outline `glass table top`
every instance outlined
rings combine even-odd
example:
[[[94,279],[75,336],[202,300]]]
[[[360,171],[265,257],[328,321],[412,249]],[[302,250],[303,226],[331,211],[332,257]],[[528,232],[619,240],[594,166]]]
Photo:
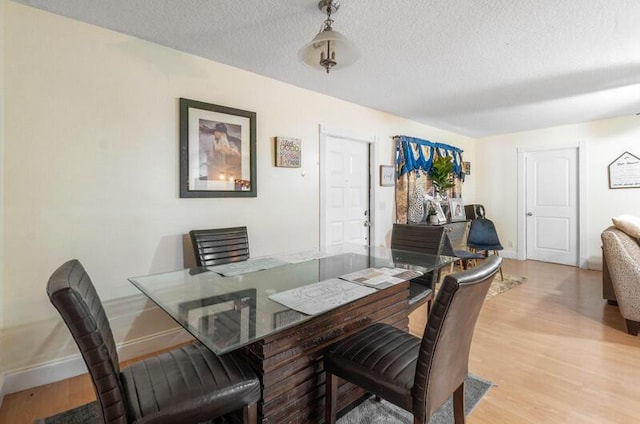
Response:
[[[128,279],[133,284],[196,338],[216,354],[224,354],[300,323],[341,305],[383,289],[390,285],[439,268],[450,263],[453,258],[380,247],[354,246],[347,245],[314,252],[306,252],[255,259],[221,266],[195,268]],[[307,301],[304,305],[297,306],[296,301]]]

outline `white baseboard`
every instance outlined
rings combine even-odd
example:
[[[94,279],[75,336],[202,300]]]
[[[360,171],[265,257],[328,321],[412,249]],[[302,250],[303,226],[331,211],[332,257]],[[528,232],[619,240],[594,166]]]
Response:
[[[499,255],[503,257],[503,258],[512,259],[518,259],[517,252],[512,250],[501,250],[503,251],[499,251]]]
[[[601,271],[603,270],[603,265],[602,258],[600,257],[591,257],[586,260],[586,268],[590,270],[594,270]]]
[[[34,366],[9,372],[0,376],[0,406],[5,395],[43,385],[52,383],[86,373],[87,369],[81,355],[77,354],[65,358]],[[118,346],[118,354],[120,361],[125,361],[191,341],[193,337],[183,329],[177,328],[143,338],[123,343]]]

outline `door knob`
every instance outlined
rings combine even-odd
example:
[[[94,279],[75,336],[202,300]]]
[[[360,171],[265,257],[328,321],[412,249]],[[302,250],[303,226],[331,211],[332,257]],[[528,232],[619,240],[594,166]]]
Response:
[[[529,216],[533,216],[533,213],[531,212],[529,212],[525,215]]]
[[[370,221],[364,221],[364,226],[366,227],[370,227],[371,225]]]

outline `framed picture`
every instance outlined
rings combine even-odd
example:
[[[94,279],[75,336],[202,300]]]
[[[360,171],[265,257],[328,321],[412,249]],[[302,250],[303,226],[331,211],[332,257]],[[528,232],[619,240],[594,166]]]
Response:
[[[640,158],[628,152],[625,152],[608,165],[609,187],[610,189],[633,188],[640,188]]]
[[[440,203],[438,202],[433,202],[436,212],[436,213],[438,224],[445,223],[447,222],[446,216],[444,212]]]
[[[282,167],[297,168],[301,167],[301,139],[284,137],[276,137],[276,144],[275,148],[276,160],[276,167]]]
[[[207,197],[257,197],[256,148],[256,114],[252,112],[181,98],[180,105],[180,198]]]
[[[465,175],[470,175],[471,173],[471,163],[467,161],[463,161],[462,164],[462,170]]]
[[[380,165],[380,186],[395,186],[395,166]]]
[[[449,201],[451,221],[465,221],[466,217],[464,205],[462,198],[451,198]]]

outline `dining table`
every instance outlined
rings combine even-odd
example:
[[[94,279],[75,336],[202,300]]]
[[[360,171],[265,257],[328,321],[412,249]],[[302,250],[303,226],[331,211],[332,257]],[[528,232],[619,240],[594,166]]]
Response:
[[[345,244],[338,246],[279,254],[209,267],[200,267],[130,278],[130,282],[199,341],[217,355],[223,355],[231,352],[249,362],[261,380],[262,397],[259,403],[259,418],[262,423],[322,422],[324,401],[324,374],[322,370],[322,353],[328,346],[364,327],[376,322],[383,322],[408,331],[409,280],[423,274],[439,270],[455,258],[389,248]],[[338,409],[342,409],[364,395],[363,390],[349,383],[340,384]]]

